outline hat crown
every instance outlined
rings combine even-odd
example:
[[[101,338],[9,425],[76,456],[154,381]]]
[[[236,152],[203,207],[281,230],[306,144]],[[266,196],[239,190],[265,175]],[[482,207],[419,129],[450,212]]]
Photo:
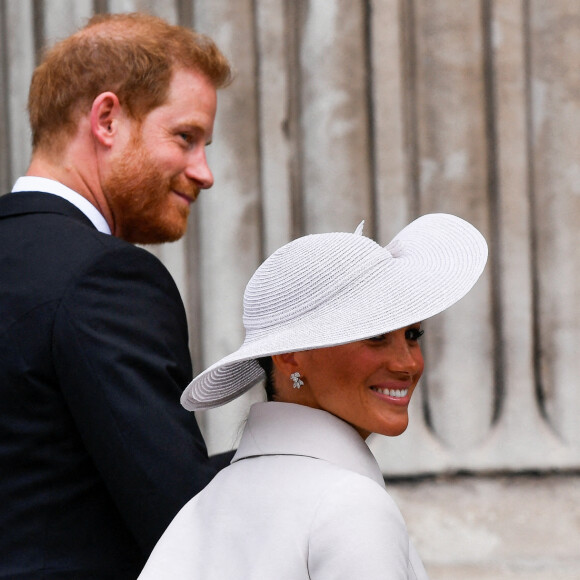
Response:
[[[254,335],[261,335],[281,325],[289,323],[322,306],[364,273],[390,257],[389,252],[372,240],[359,234],[336,232],[324,234],[313,234],[297,239],[276,251],[259,267],[248,284],[244,296],[244,324],[249,338]]]

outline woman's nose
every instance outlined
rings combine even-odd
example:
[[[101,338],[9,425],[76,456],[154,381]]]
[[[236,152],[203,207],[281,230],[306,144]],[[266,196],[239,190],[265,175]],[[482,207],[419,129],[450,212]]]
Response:
[[[423,357],[420,346],[417,342],[409,342],[404,333],[393,337],[393,341],[389,350],[388,363],[389,369],[394,372],[403,372],[412,375],[423,371]]]

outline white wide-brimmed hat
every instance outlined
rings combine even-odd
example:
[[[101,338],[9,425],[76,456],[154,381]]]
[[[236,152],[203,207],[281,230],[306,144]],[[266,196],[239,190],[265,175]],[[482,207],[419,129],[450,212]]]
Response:
[[[352,233],[328,233],[307,235],[290,242],[273,253],[257,270],[246,287],[243,304],[243,321],[246,332],[245,339],[240,348],[217,362],[193,379],[181,396],[181,403],[187,410],[200,410],[220,406],[238,397],[265,376],[256,359],[277,354],[339,345],[364,339],[396,330],[424,320],[446,309],[463,297],[473,286],[483,271],[487,258],[487,244],[480,232],[463,219],[447,214],[427,214],[410,223],[385,248],[362,234],[362,224]]]

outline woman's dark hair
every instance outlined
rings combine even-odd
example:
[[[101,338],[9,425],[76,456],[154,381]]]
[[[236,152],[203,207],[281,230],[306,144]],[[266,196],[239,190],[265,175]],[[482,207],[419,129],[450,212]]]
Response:
[[[273,362],[271,357],[264,357],[256,359],[258,363],[264,371],[266,376],[265,384],[265,388],[267,399],[267,401],[273,401],[276,393],[275,392],[273,377]]]

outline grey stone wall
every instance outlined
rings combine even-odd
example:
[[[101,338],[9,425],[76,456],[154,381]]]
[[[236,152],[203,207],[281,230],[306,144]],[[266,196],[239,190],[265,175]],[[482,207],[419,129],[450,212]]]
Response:
[[[410,532],[432,580],[578,580],[580,576],[580,476],[571,474],[549,474],[506,477],[462,477],[433,479],[411,482],[392,482],[388,484],[389,490],[402,510]]]

